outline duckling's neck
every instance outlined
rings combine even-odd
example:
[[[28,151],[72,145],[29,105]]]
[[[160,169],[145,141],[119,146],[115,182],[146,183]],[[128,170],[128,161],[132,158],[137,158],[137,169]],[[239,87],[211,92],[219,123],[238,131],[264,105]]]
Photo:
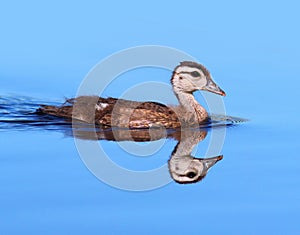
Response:
[[[183,175],[188,168],[190,167],[191,163],[191,162],[194,158],[191,154],[193,150],[198,143],[204,139],[205,139],[207,132],[205,131],[189,131],[185,130],[181,132],[181,134],[180,139],[173,151],[171,155],[171,157],[169,161],[169,166],[170,172],[175,172],[179,174]]]
[[[179,101],[181,108],[185,110],[187,112],[196,116],[197,117],[199,122],[201,122],[207,119],[208,118],[208,114],[206,110],[197,102],[192,93],[188,93],[180,91],[181,92],[176,92],[175,90],[175,93]]]

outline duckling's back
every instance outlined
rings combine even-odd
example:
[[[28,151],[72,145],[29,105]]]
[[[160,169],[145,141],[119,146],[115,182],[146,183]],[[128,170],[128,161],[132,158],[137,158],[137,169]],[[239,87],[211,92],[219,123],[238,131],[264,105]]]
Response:
[[[111,98],[103,98],[95,96],[82,96],[72,99],[68,99],[62,106],[55,106],[43,105],[38,110],[39,113],[72,119],[89,123],[95,123],[105,127],[112,127],[112,126],[124,128],[132,128],[137,129],[154,127],[177,128],[181,125],[175,112],[170,108],[165,105],[155,102],[140,102]]]

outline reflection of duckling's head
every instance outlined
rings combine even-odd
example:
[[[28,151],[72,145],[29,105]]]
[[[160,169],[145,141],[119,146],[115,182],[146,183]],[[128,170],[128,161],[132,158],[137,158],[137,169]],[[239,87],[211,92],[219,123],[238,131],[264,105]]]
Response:
[[[186,155],[186,156],[177,157],[175,158],[171,158],[168,163],[169,163],[169,168],[170,174],[174,181],[181,184],[195,183],[203,179],[206,175],[209,169],[217,162],[223,158],[223,156],[222,155],[215,157],[209,158],[203,159],[205,158],[195,158],[190,155]]]

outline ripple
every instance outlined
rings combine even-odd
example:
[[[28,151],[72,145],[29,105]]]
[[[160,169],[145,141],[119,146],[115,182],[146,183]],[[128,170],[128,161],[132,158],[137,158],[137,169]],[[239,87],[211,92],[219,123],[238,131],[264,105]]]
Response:
[[[46,129],[61,129],[63,125],[67,128],[71,124],[60,118],[43,115],[37,115],[36,111],[40,104],[59,105],[59,103],[39,100],[33,98],[27,97],[0,97],[0,131],[19,130],[31,130],[43,128]]]

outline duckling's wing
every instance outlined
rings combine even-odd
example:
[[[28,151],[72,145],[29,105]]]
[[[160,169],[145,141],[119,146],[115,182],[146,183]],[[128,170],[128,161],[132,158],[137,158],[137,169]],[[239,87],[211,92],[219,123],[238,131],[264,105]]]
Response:
[[[124,100],[118,100],[115,104],[110,106],[103,110],[102,115],[96,118],[99,124],[110,126],[115,126],[125,128],[132,128],[136,129],[145,128],[155,127],[176,128],[180,126],[180,123],[174,111],[170,108],[165,105],[155,102],[139,102]]]

